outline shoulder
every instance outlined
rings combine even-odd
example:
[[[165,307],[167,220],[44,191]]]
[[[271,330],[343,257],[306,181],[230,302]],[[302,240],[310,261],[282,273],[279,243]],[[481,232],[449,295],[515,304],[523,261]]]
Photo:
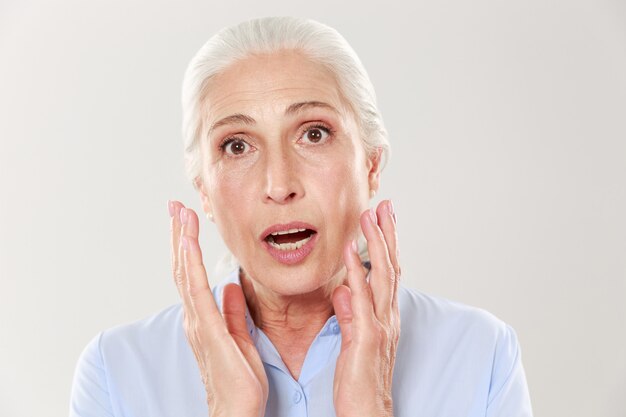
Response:
[[[114,326],[103,331],[103,338],[112,337],[118,335],[126,337],[135,337],[138,335],[147,335],[155,333],[166,332],[171,331],[172,327],[177,323],[179,318],[182,318],[182,306],[180,302],[166,307],[143,318],[138,320],[132,321]]]
[[[90,340],[83,350],[77,362],[73,378],[70,411],[71,416],[93,415],[112,416],[120,400],[124,398],[125,392],[132,392],[134,383],[142,377],[152,381],[157,375],[154,370],[161,369],[153,365],[162,361],[164,352],[170,352],[179,343],[176,335],[180,326],[176,324],[180,315],[180,305],[172,305],[146,318],[101,331]]]
[[[118,373],[122,376],[126,373],[133,371],[144,371],[150,368],[147,364],[153,364],[172,354],[180,355],[186,351],[184,332],[182,325],[182,305],[178,303],[167,307],[144,318],[124,324],[117,325],[101,331],[93,337],[87,344],[79,357],[76,370],[82,372],[97,373],[113,376]]]
[[[428,363],[428,366],[439,366],[441,371],[455,367],[458,373],[471,373],[487,384],[495,375],[507,375],[519,356],[519,345],[516,333],[511,326],[486,310],[400,286],[398,294],[401,319],[401,330],[398,350],[401,357],[410,362]]]
[[[182,325],[183,315],[181,302],[169,306],[144,318],[112,327],[102,331],[99,336],[99,344],[102,354],[115,356],[136,354],[142,352],[158,351],[157,346],[161,349],[174,348],[180,341],[180,337],[184,335]]]
[[[174,304],[142,319],[115,326],[99,332],[85,347],[77,363],[75,379],[76,386],[87,386],[97,379],[99,386],[114,386],[123,391],[139,380],[159,381],[168,379],[166,375],[174,375],[183,371],[193,372],[193,358],[186,343],[182,322],[182,304]]]
[[[77,363],[72,389],[71,416],[96,415],[206,415],[204,388],[196,361],[184,334],[182,305],[178,302],[142,319],[119,325],[101,331],[87,344]]]
[[[446,335],[459,338],[465,337],[478,338],[487,343],[494,343],[508,332],[510,328],[506,323],[491,313],[483,309],[429,294],[400,285],[398,293],[402,327],[401,330],[411,333],[417,331],[434,335]]]
[[[86,349],[93,350],[97,346],[102,355],[118,359],[130,355],[162,355],[168,353],[180,354],[183,350],[187,354],[187,343],[183,327],[184,316],[182,303],[179,302],[168,306],[141,319],[117,325],[101,331],[88,345]],[[214,298],[218,305],[221,298],[221,292],[225,284],[236,279],[236,275],[230,274],[225,280],[212,289]]]
[[[467,410],[472,410],[471,415],[494,415],[527,416],[532,415],[517,335],[511,326],[486,310],[400,286],[398,296],[401,319],[401,329],[397,352],[396,362],[403,365],[394,370],[395,398],[402,404],[412,405],[425,404],[422,411],[426,414],[440,412],[446,415],[467,415]]]

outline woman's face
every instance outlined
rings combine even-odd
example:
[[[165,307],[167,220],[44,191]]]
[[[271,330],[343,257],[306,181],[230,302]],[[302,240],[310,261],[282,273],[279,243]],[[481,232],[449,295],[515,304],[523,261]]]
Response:
[[[377,168],[379,153],[368,157],[362,144],[357,123],[341,95],[332,73],[297,52],[286,51],[269,55],[254,56],[234,64],[212,80],[203,103],[204,109],[202,151],[203,163],[200,187],[204,211],[213,213],[215,222],[226,244],[255,283],[281,295],[305,294],[321,288],[343,271],[342,249],[348,241],[358,236],[360,212],[367,209],[370,191],[378,188]]]

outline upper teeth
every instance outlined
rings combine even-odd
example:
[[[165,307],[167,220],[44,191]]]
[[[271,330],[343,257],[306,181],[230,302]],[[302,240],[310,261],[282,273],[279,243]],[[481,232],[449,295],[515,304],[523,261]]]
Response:
[[[274,236],[281,235],[292,233],[295,233],[304,231],[307,229],[290,229],[285,231],[281,231],[270,233]]]

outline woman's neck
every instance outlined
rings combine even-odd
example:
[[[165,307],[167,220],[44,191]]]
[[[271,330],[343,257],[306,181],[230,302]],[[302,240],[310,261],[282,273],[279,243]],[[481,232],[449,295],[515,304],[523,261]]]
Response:
[[[332,302],[328,290],[321,288],[310,293],[287,296],[277,294],[246,275],[244,271],[240,269],[240,279],[248,308],[255,325],[267,333],[291,335],[314,332],[315,336],[334,313]]]
[[[287,296],[277,294],[246,275],[244,271],[240,268],[240,280],[249,311],[256,326],[260,328],[271,341],[295,380],[299,379],[300,372],[310,346],[317,335],[334,312],[331,296],[333,290],[347,278],[346,272],[344,268],[332,278],[327,285],[310,293]]]

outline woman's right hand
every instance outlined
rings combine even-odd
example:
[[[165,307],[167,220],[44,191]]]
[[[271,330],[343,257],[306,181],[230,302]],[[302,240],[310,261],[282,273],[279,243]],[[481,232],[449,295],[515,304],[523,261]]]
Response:
[[[196,358],[206,390],[210,417],[236,416],[257,417],[264,415],[268,394],[268,382],[262,362],[247,329],[245,317],[245,300],[241,287],[235,284],[225,285],[221,315],[209,286],[198,240],[199,223],[197,214],[191,209],[186,208],[178,201],[169,201],[168,206],[171,218],[171,242],[173,275],[184,307],[184,328],[186,336]]]

